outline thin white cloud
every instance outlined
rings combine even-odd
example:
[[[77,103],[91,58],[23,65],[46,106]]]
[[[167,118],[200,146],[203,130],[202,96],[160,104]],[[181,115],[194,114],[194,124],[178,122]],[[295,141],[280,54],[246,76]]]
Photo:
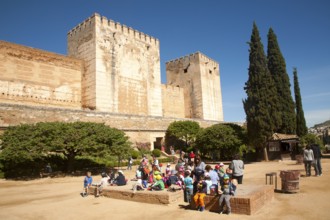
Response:
[[[330,96],[330,92],[321,92],[323,93],[318,93],[306,95],[304,98],[310,98],[323,97]]]
[[[315,110],[305,111],[305,116],[306,122],[308,127],[312,127],[316,124],[318,124],[324,122],[328,120],[330,120],[330,109],[323,109],[321,110]]]
[[[312,80],[316,80],[325,79],[330,77],[330,66],[322,66],[322,67],[311,69],[306,70],[302,70],[302,73],[300,74],[298,69],[298,73],[299,81],[305,81],[309,82]]]

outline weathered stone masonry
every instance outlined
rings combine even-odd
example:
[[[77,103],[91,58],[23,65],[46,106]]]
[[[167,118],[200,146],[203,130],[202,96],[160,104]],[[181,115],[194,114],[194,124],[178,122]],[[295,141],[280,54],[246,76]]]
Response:
[[[11,43],[0,41],[0,127],[4,129],[9,126],[24,123],[34,123],[42,121],[86,121],[101,122],[113,127],[124,130],[133,142],[147,142],[154,143],[164,137],[166,129],[170,123],[176,120],[196,120],[203,128],[223,121],[222,102],[219,63],[198,52],[166,63],[168,85],[161,85],[159,40],[131,28],[108,19],[95,13],[67,33],[68,43],[68,56],[61,55]]]

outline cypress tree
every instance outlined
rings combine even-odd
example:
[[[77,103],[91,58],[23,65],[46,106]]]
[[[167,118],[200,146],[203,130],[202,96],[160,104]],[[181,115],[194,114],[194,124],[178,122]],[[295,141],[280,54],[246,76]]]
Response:
[[[296,125],[295,105],[291,94],[290,85],[291,87],[289,77],[286,70],[286,65],[285,60],[280,50],[278,43],[277,38],[271,27],[268,33],[268,43],[267,52],[268,68],[271,74],[275,84],[279,103],[277,107],[277,110],[281,116],[278,122],[278,126],[275,131],[281,133],[294,134],[295,132]]]
[[[275,107],[278,103],[276,93],[276,87],[267,67],[267,61],[257,26],[254,21],[251,39],[248,46],[250,46],[249,53],[249,66],[248,73],[249,77],[244,88],[247,94],[247,98],[243,101],[244,109],[246,114],[247,130],[247,134],[250,144],[260,149],[264,149],[264,154],[265,160],[268,160],[266,145],[267,142],[272,135],[276,127],[276,123],[279,119],[277,111]]]
[[[301,137],[302,136],[306,135],[308,132],[304,115],[304,111],[303,110],[301,97],[300,90],[297,73],[297,68],[294,68],[293,72],[294,78],[294,89],[295,95],[296,113],[296,134]]]

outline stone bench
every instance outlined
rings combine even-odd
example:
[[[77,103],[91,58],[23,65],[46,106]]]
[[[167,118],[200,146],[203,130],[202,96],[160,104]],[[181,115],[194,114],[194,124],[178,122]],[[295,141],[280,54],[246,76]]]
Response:
[[[238,186],[235,196],[231,198],[231,203],[232,213],[237,214],[253,215],[274,198],[274,185],[245,185],[243,184]],[[157,204],[162,205],[166,205],[180,201],[183,201],[183,190],[178,190],[175,192],[170,192],[166,189],[162,191],[150,191],[146,190],[133,192],[131,183],[127,185],[125,186],[108,186],[103,189],[101,196],[111,198],[144,203]],[[205,199],[206,210],[213,212],[220,212],[219,201],[219,195],[215,196],[207,195]],[[89,187],[89,194],[94,195],[95,190],[95,186]],[[195,209],[197,208],[193,200],[190,205],[190,209]]]
[[[150,191],[146,190],[133,192],[132,187],[131,185],[127,185],[125,186],[108,186],[103,189],[101,195],[102,196],[110,198],[126,200],[127,201],[132,201],[146,203],[155,204],[166,205],[182,200],[183,196],[183,191],[179,190],[175,192],[170,192],[166,189],[162,191]],[[95,186],[91,186],[88,193],[93,196],[95,192]]]
[[[231,204],[231,212],[237,214],[253,215],[255,213],[259,210],[265,205],[269,203],[274,197],[274,186],[265,185],[267,186],[260,185],[254,186],[256,185],[242,185],[238,185],[238,187],[235,196],[231,198],[230,202]],[[219,201],[220,196],[218,195],[214,196],[208,195],[205,198],[205,209],[214,212],[220,212]],[[197,208],[193,200],[189,206],[193,209],[197,209]]]

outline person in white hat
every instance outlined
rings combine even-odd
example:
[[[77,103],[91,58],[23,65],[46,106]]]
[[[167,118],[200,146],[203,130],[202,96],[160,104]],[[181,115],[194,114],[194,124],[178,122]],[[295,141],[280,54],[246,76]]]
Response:
[[[119,186],[127,185],[126,184],[127,181],[122,170],[118,170],[118,175],[115,179],[113,184]]]

